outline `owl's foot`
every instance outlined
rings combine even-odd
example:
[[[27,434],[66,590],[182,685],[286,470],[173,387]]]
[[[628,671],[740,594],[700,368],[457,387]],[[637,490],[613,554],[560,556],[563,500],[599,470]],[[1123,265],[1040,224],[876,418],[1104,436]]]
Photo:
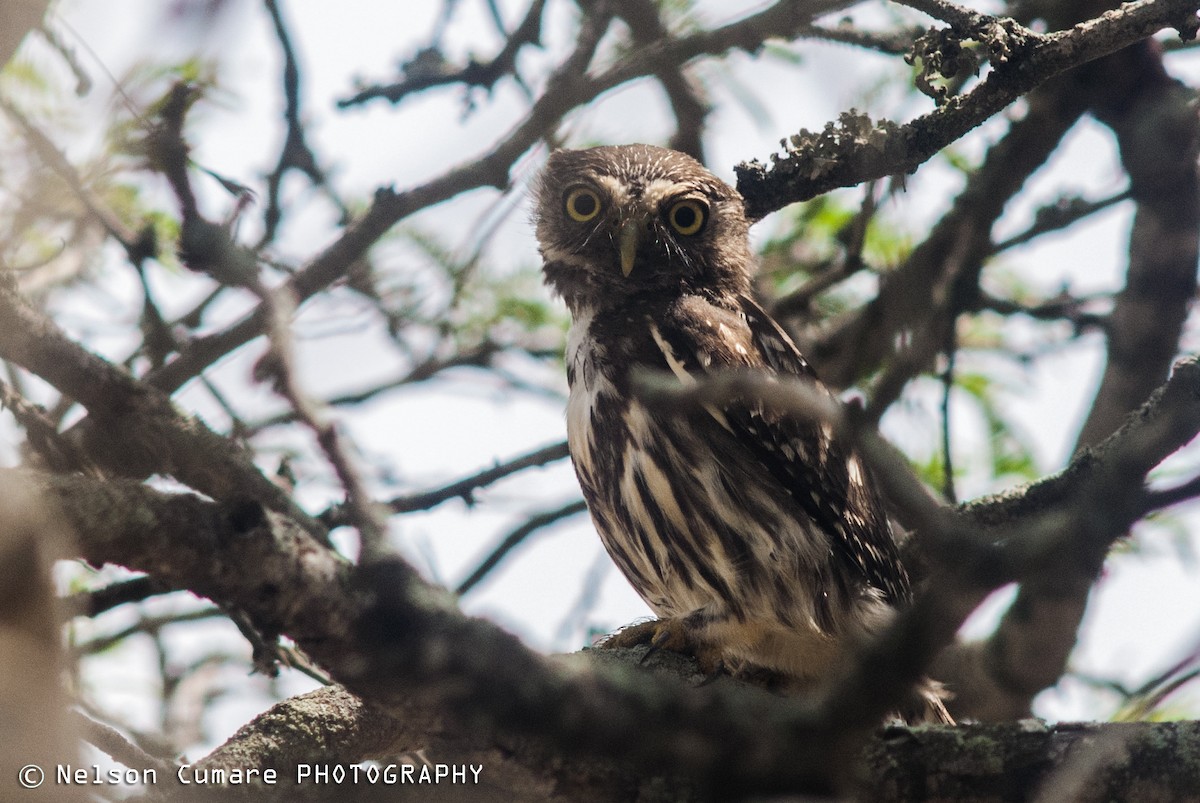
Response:
[[[661,649],[695,658],[702,673],[709,677],[707,683],[726,670],[722,653],[719,648],[697,639],[694,630],[689,628],[685,619],[673,618],[647,621],[626,627],[613,634],[596,646],[603,648],[625,648],[648,645],[649,649],[642,659],[642,664]]]

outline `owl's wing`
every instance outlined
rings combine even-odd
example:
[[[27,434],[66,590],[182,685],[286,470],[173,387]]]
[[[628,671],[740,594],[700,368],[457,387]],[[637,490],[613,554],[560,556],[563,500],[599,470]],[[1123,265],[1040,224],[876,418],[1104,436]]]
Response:
[[[733,433],[736,444],[769,473],[829,538],[832,553],[893,603],[906,601],[910,595],[909,583],[880,501],[869,485],[869,477],[859,458],[838,441],[828,426],[778,414],[751,400],[737,400],[711,411],[721,426]],[[752,300],[741,295],[736,313],[696,296],[685,296],[675,303],[666,318],[655,322],[655,340],[673,371],[699,375],[731,368],[749,368],[810,380],[823,389],[810,365],[778,324]]]

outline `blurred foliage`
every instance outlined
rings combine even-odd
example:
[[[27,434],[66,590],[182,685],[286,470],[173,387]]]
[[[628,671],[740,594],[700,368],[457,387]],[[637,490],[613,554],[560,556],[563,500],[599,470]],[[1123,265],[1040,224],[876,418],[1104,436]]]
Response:
[[[108,232],[101,216],[108,215],[133,236],[149,228],[158,246],[157,260],[170,270],[179,266],[174,247],[179,235],[178,214],[173,208],[164,207],[142,170],[144,152],[140,145],[152,125],[151,121],[175,81],[186,80],[203,89],[195,98],[205,97],[215,85],[216,68],[210,63],[194,59],[171,65],[142,65],[131,73],[116,94],[113,114],[106,115],[101,147],[89,149],[87,157],[66,159],[65,144],[90,126],[86,108],[61,85],[61,78],[47,75],[33,60],[15,59],[0,74],[0,84],[10,90],[6,99],[28,119],[42,141],[29,138],[12,118],[0,120],[0,129],[6,133],[0,164],[0,183],[6,200],[0,208],[0,224],[11,236],[0,245],[0,260],[21,272],[22,287],[36,299],[48,299],[53,291],[98,278],[93,271],[106,263],[99,246]],[[75,186],[84,187],[94,209],[87,208]],[[50,155],[48,148],[62,155]]]
[[[409,224],[399,228],[399,239],[415,249],[424,264],[416,271],[409,269],[392,277],[401,283],[393,285],[393,290],[404,288],[397,296],[407,299],[409,319],[435,328],[464,348],[487,342],[503,345],[544,341],[547,349],[560,350],[570,319],[560,303],[554,302],[542,287],[540,266],[528,265],[507,273],[490,269],[485,265],[487,249],[482,247],[463,259],[456,247],[441,234]]]
[[[954,376],[954,387],[964,392],[982,416],[986,426],[987,438],[991,453],[991,470],[993,478],[1000,480],[1014,478],[1024,481],[1031,481],[1039,476],[1031,445],[1019,432],[1002,412],[1002,404],[998,402],[996,384],[993,378],[979,373],[959,373]]]
[[[851,238],[851,229],[861,212],[861,191],[842,191],[828,194],[788,208],[778,214],[784,220],[779,226],[780,231],[764,244],[762,251],[764,273],[772,278],[779,293],[786,293],[845,252]],[[868,223],[861,256],[868,265],[880,270],[895,267],[911,253],[913,242],[911,235],[883,214],[877,212]]]
[[[145,144],[147,137],[154,129],[163,110],[170,101],[175,85],[184,83],[189,89],[186,109],[189,127],[195,128],[203,125],[205,110],[216,105],[232,106],[236,96],[220,86],[218,62],[193,58],[171,64],[144,62],[131,69],[121,80],[109,126],[106,133],[107,149],[111,154],[137,158],[141,163],[147,156]]]

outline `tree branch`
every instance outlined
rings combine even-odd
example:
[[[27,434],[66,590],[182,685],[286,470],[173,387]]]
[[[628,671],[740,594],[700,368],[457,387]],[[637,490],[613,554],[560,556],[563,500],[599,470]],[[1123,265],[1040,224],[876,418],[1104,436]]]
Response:
[[[538,530],[551,525],[565,518],[583,513],[587,510],[586,503],[580,499],[557,508],[533,516],[502,539],[499,545],[455,588],[455,593],[460,596],[465,595],[494,570],[509,552]]]
[[[388,504],[394,512],[400,513],[429,509],[453,498],[461,498],[470,505],[473,500],[473,492],[527,468],[540,466],[569,457],[567,443],[563,441],[514,458],[434,490],[393,498]]]
[[[774,157],[770,168],[756,161],[737,165],[738,188],[745,199],[748,217],[756,220],[789,204],[807,199],[839,187],[853,186],[870,179],[909,172],[1022,95],[1060,73],[1106,55],[1147,37],[1166,27],[1176,27],[1185,40],[1195,35],[1197,3],[1186,0],[1138,0],[1099,18],[1078,25],[1068,31],[1042,36],[1023,30],[1015,31],[1008,44],[1012,55],[994,67],[985,80],[967,94],[949,99],[943,106],[902,126],[889,121],[872,122],[863,115],[848,114],[817,136],[801,131],[784,155]]]
[[[985,261],[993,251],[991,230],[1010,199],[1019,192],[1027,178],[1039,169],[1086,108],[1071,81],[1065,79],[1054,82],[1028,96],[1029,111],[987,153],[983,165],[968,178],[967,184],[950,209],[896,271],[891,272],[877,294],[867,305],[834,321],[809,353],[824,380],[835,387],[846,387],[862,375],[873,372],[889,356],[896,352],[896,341],[911,344],[920,336],[921,342],[907,351],[907,362],[893,367],[890,374],[877,382],[875,409],[882,413],[885,399],[894,398],[910,378],[926,368],[947,340],[946,331],[962,310],[972,307]]]
[[[523,46],[539,44],[541,23],[545,0],[533,0],[522,22],[508,37],[500,52],[488,62],[481,62],[471,58],[465,66],[459,67],[449,64],[438,46],[431,46],[420,51],[403,66],[401,80],[391,84],[365,87],[350,97],[338,101],[338,107],[345,108],[362,104],[380,97],[395,105],[410,96],[436,87],[460,84],[470,87],[479,87],[490,91],[499,80],[507,75],[516,76],[516,57]]]
[[[248,453],[233,442],[217,434],[196,419],[183,417],[174,407],[166,395],[134,379],[129,374],[71,341],[53,322],[24,303],[12,285],[8,274],[0,282],[0,356],[26,368],[87,408],[96,425],[86,428],[87,454],[99,464],[122,475],[143,478],[155,473],[169,474],[216,499],[251,498],[290,517],[317,535],[325,532],[291,498],[259,472]]]

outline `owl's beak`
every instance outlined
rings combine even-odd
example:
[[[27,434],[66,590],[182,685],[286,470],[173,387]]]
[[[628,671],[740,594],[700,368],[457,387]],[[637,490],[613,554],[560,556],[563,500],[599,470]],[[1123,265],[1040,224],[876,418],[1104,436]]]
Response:
[[[645,229],[645,224],[640,216],[624,221],[620,226],[618,232],[618,248],[622,273],[624,277],[628,277],[633,269],[637,252],[641,243],[642,233]]]

